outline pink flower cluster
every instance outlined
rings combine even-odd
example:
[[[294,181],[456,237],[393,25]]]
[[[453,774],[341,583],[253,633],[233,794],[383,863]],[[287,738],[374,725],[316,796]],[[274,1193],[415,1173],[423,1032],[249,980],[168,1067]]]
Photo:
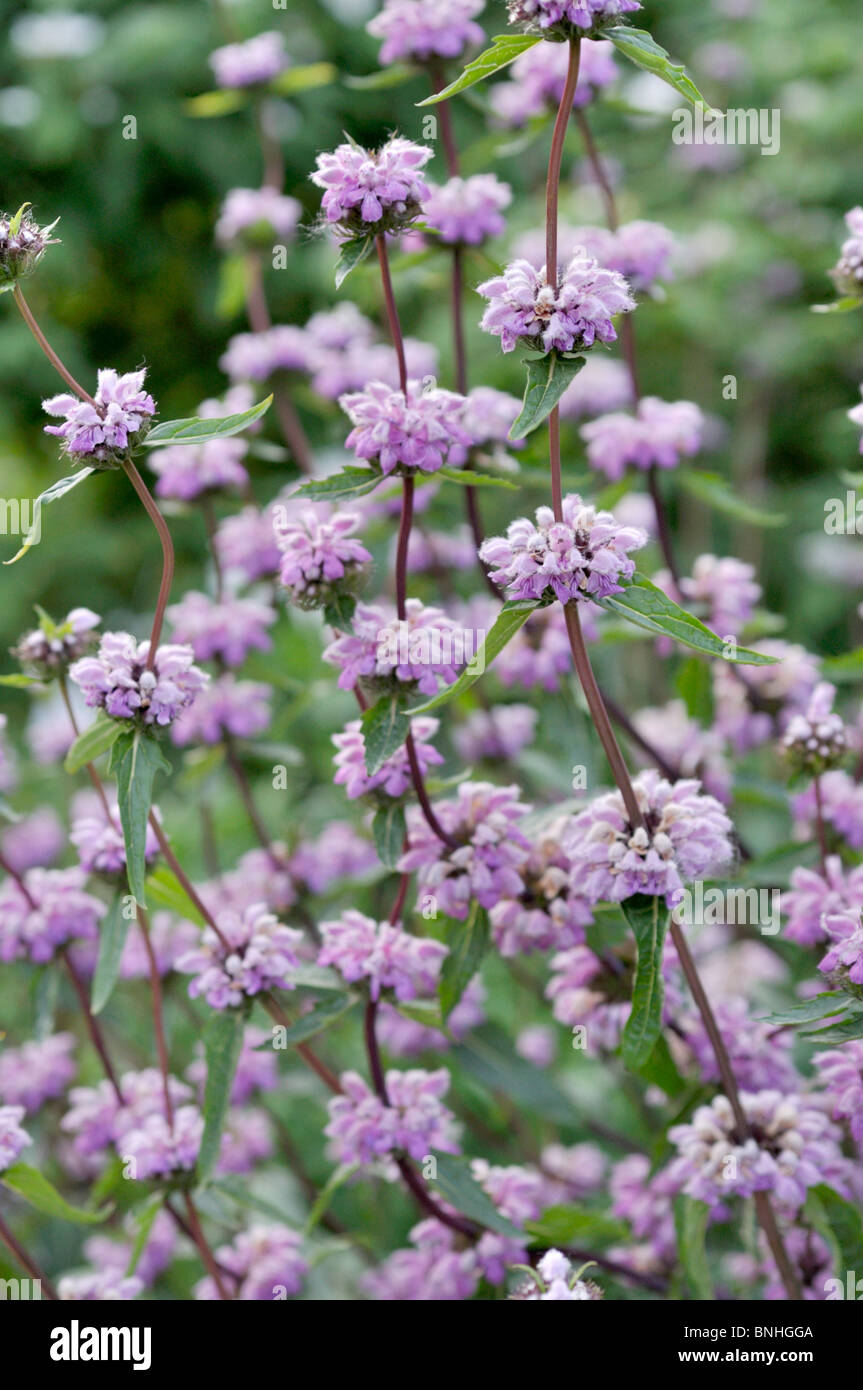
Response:
[[[421,212],[429,191],[421,172],[433,154],[433,150],[398,136],[394,136],[376,152],[369,151],[352,142],[339,145],[335,151],[317,156],[317,171],[311,175],[312,181],[323,190],[322,207],[327,224],[335,227],[342,238],[396,231],[409,225]]]
[[[652,768],[636,777],[633,787],[645,823],[633,830],[619,790],[599,797],[570,820],[562,843],[571,860],[573,889],[592,903],[623,900],[637,894],[663,896],[669,908],[678,904],[685,881],[708,877],[733,861],[732,824],[722,805],[712,797],[702,793],[699,782],[689,779],[670,783]]]
[[[635,414],[615,413],[601,417],[582,426],[580,432],[587,445],[587,456],[591,466],[605,474],[612,481],[620,480],[629,464],[644,471],[653,466],[667,469],[676,467],[684,456],[691,457],[699,451],[702,443],[704,419],[698,406],[686,401],[667,403],[655,397],[645,397],[639,402]]]
[[[523,24],[540,32],[548,30],[556,26],[574,26],[577,30],[588,31],[607,23],[617,21],[621,16],[641,9],[640,0],[508,0],[510,24]]]
[[[276,612],[270,605],[250,597],[226,597],[220,600],[213,599],[201,592],[189,590],[179,602],[168,607],[167,616],[172,626],[175,641],[190,647],[197,661],[220,661],[229,666],[240,666],[251,651],[269,651],[273,644],[267,630],[276,621]]]
[[[477,291],[489,301],[480,325],[489,333],[500,337],[503,351],[510,352],[520,343],[535,350],[568,352],[591,347],[596,342],[613,342],[617,336],[612,320],[616,315],[633,310],[637,306],[625,280],[615,271],[604,268],[580,248],[559,274],[556,286],[549,285],[544,266],[539,270],[526,259],[515,260],[506,267],[503,274],[481,284]]]
[[[436,988],[440,969],[448,947],[431,938],[414,936],[389,922],[377,922],[355,910],[348,910],[339,919],[320,923],[322,946],[318,956],[318,965],[335,967],[348,983],[368,979],[372,999],[378,999],[382,989],[392,989],[399,1001],[432,995]]]
[[[513,200],[510,186],[498,179],[496,175],[489,173],[474,175],[466,178],[452,177],[442,186],[431,185],[425,208],[425,220],[444,243],[452,245],[479,245],[486,240],[501,235],[506,225],[502,212]]]
[[[363,568],[373,558],[365,547],[353,534],[361,523],[357,513],[336,511],[327,517],[311,507],[298,516],[286,515],[283,519],[277,508],[274,519],[274,529],[280,551],[279,579],[282,585],[288,590],[293,601],[303,608],[323,607],[339,593],[348,592],[353,588]]]
[[[236,188],[231,190],[225,198],[215,230],[216,241],[223,247],[231,247],[239,243],[259,244],[268,247],[272,244],[274,237],[285,243],[291,240],[295,234],[302,212],[302,206],[296,199],[282,194],[276,189],[265,186],[259,189]]]
[[[274,31],[261,32],[246,41],[229,44],[214,51],[209,58],[218,86],[222,88],[240,88],[267,83],[280,74],[289,64],[282,33]]]
[[[302,1239],[299,1233],[284,1225],[255,1226],[238,1235],[230,1245],[218,1247],[215,1254],[221,1270],[226,1271],[235,1284],[235,1298],[240,1301],[269,1301],[293,1296],[299,1292],[308,1269],[308,1264],[302,1253]],[[207,1278],[196,1286],[195,1295],[198,1300],[217,1300],[220,1296],[213,1278]]]
[[[193,650],[185,645],[163,644],[158,648],[152,669],[147,665],[150,647],[149,641],[138,643],[129,633],[104,633],[96,656],[82,658],[70,668],[70,677],[81,690],[88,706],[102,708],[111,718],[135,720],[146,725],[166,726],[177,718],[206,687],[209,677],[193,664]]]
[[[648,538],[643,531],[618,525],[612,514],[584,504],[579,494],[568,494],[563,500],[561,521],[556,521],[552,509],[544,505],[537,510],[535,523],[525,517],[510,523],[505,537],[490,537],[480,547],[480,557],[489,566],[492,580],[507,589],[508,597],[515,599],[539,599],[553,596],[565,604],[570,600],[604,596],[619,592],[634,572],[635,565],[628,553],[645,545]]]
[[[39,965],[49,961],[58,948],[73,940],[95,940],[98,935],[98,924],[107,909],[102,901],[84,891],[85,874],[79,868],[59,869],[33,868],[24,874],[20,884],[12,878],[7,878],[0,889],[0,962],[28,958]]]
[[[374,693],[416,683],[418,690],[427,695],[437,694],[439,678],[448,684],[455,680],[458,668],[469,659],[467,633],[437,608],[423,605],[419,599],[408,599],[405,619],[401,621],[388,615],[382,608],[358,603],[350,632],[339,637],[324,650],[324,660],[340,668],[338,687],[349,690],[360,684]]]
[[[417,1070],[386,1072],[385,1085],[389,1105],[376,1095],[356,1072],[346,1072],[340,1077],[342,1093],[330,1100],[328,1107],[330,1118],[324,1132],[331,1141],[337,1162],[370,1164],[401,1151],[417,1161],[436,1150],[451,1153],[458,1152],[453,1116],[442,1103],[450,1082],[449,1072],[442,1068],[434,1072]]]
[[[248,483],[248,474],[241,461],[247,452],[246,442],[236,436],[211,440],[199,445],[171,445],[152,451],[148,460],[149,466],[157,477],[156,496],[189,502],[204,494],[229,489],[241,489]]]
[[[192,949],[178,960],[176,969],[195,976],[189,986],[189,994],[192,998],[202,995],[213,1009],[237,1007],[245,999],[274,988],[294,989],[292,974],[300,966],[296,950],[303,938],[301,932],[281,924],[263,903],[248,907],[243,913],[224,912],[215,917],[220,936],[209,926],[202,933],[200,947]]]
[[[226,672],[209,683],[192,705],[184,709],[172,726],[171,735],[173,743],[181,747],[198,741],[209,745],[222,742],[227,735],[242,739],[251,738],[265,730],[271,722],[270,686],[261,682],[238,680],[232,672]]]
[[[383,9],[365,26],[371,35],[383,40],[379,56],[382,65],[412,60],[423,64],[436,59],[458,58],[467,47],[483,42],[484,32],[473,18],[484,9],[484,0],[384,0]]]
[[[43,409],[50,415],[64,417],[63,425],[45,425],[45,432],[63,439],[64,450],[74,461],[109,467],[115,465],[140,443],[156,410],[154,399],[144,388],[146,369],[121,375],[112,369],[103,369],[98,372],[98,385],[93,404],[66,392],[43,401]]]
[[[394,473],[405,475],[435,472],[448,463],[455,447],[472,443],[460,421],[465,398],[453,392],[436,387],[425,391],[419,381],[409,381],[406,394],[381,382],[372,381],[361,391],[341,396],[339,403],[348,416],[353,426],[345,444],[360,459],[368,461],[386,477]]]
[[[373,775],[367,772],[365,760],[365,743],[360,720],[348,722],[343,732],[332,736],[332,740],[338,751],[334,759],[336,770],[334,781],[336,785],[343,785],[349,799],[369,797],[377,801],[402,798],[411,785],[412,777],[407,751],[404,745],[389,757]],[[431,742],[439,727],[439,721],[432,717],[417,716],[411,724],[415,752],[423,779],[432,767],[442,764],[445,760]]]

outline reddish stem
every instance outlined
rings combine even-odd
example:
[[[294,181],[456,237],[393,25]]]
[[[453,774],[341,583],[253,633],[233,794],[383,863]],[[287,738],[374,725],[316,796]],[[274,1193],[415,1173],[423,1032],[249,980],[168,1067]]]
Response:
[[[89,404],[96,410],[102,413],[93,397],[81,386],[68,370],[46,339],[26,301],[19,284],[16,284],[12,295],[31,332],[44,353],[60,376],[81,399]]]
[[[54,1285],[16,1238],[4,1220],[0,1216],[0,1238],[20,1265],[24,1268],[31,1279],[39,1283],[47,1298],[52,1301],[58,1301],[58,1295]]]
[[[160,640],[167,605],[174,574],[175,557],[173,544],[169,528],[156,503],[130,456],[122,461],[122,466],[156,530],[161,544],[163,559],[162,575],[151,632],[148,656],[146,665],[148,670],[153,670]]]

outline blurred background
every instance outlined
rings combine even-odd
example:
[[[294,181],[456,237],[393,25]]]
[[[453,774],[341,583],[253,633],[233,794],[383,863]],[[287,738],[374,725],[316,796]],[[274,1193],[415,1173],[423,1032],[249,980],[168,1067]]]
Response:
[[[786,635],[826,654],[859,645],[863,546],[858,538],[824,540],[824,500],[845,494],[840,472],[856,468],[859,430],[846,418],[863,378],[863,324],[859,315],[813,315],[811,305],[834,297],[827,273],[838,257],[845,210],[863,200],[863,91],[858,0],[715,0],[647,2],[642,21],[691,73],[714,105],[781,110],[781,152],[765,158],[756,146],[709,150],[672,144],[670,109],[680,104],[670,88],[622,63],[619,83],[591,111],[596,138],[620,179],[621,216],[664,221],[681,241],[680,270],[665,300],[640,307],[637,325],[646,392],[695,400],[713,419],[713,450],[698,463],[724,476],[736,495],[788,520],[784,527],[754,527],[679,496],[671,499],[684,557],[709,549],[754,561],[770,608],[787,616]],[[207,120],[190,114],[189,100],[213,86],[206,55],[217,45],[270,28],[283,28],[294,65],[326,60],[337,70],[336,81],[268,104],[267,119],[281,141],[288,167],[286,190],[302,201],[312,224],[318,198],[307,177],[317,151],[334,146],[344,130],[372,145],[393,129],[422,139],[424,77],[374,91],[348,86],[344,77],[374,72],[379,45],[363,29],[376,6],[363,0],[289,0],[289,13],[257,0],[128,5],[117,0],[19,5],[0,1],[5,41],[0,58],[0,206],[13,210],[29,199],[42,223],[58,218],[62,244],[51,249],[27,293],[49,337],[77,377],[92,384],[96,367],[146,367],[163,418],[188,414],[226,385],[217,363],[229,336],[246,328],[234,267],[213,245],[213,227],[221,199],[231,186],[256,186],[262,177],[258,137],[247,109]],[[0,571],[0,649],[30,623],[34,601],[60,616],[74,602],[92,606],[112,625],[129,625],[151,606],[157,557],[153,537],[119,474],[102,475],[45,514],[43,541],[17,568]],[[0,300],[0,463],[3,496],[33,496],[63,470],[39,404],[58,384],[10,302]],[[512,131],[487,132],[485,86],[453,106],[465,172],[492,169],[515,186],[511,236],[540,225],[547,131],[515,138]],[[308,233],[291,249],[286,271],[269,274],[267,288],[276,321],[304,323],[312,311],[336,302],[332,247]],[[450,384],[445,257],[400,272],[399,292],[408,331],[439,345],[442,384]],[[521,367],[478,330],[479,300],[469,316],[472,377],[521,394]],[[562,216],[570,222],[603,221],[573,130]],[[297,402],[314,443],[339,448],[345,429],[338,408],[300,391]],[[178,593],[199,573],[204,533],[194,518],[177,517]],[[290,464],[258,462],[254,487],[265,501],[292,476]],[[343,290],[373,316],[379,315],[374,275],[360,270]],[[490,34],[506,27],[503,0],[491,0],[481,20]],[[584,473],[578,435],[568,436],[568,465]],[[27,702],[11,691],[3,700],[14,724]],[[727,375],[737,377],[737,400],[722,400]],[[457,489],[445,489],[443,505],[462,511]],[[473,285],[488,274],[488,263],[468,267]],[[17,548],[16,537],[0,537],[4,558]],[[444,177],[439,153],[432,174]]]

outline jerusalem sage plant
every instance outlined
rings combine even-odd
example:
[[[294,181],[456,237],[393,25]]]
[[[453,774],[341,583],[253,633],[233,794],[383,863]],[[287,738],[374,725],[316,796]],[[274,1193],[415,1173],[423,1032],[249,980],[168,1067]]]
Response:
[[[76,794],[69,836],[77,865],[23,852],[14,822],[2,842],[0,961],[25,963],[48,998],[63,971],[91,1046],[80,1086],[72,1034],[44,1028],[0,1056],[0,1184],[51,1219],[117,1228],[86,1243],[86,1272],[46,1271],[0,1215],[0,1240],[49,1298],[136,1298],[170,1274],[180,1241],[191,1242],[200,1265],[194,1298],[260,1300],[302,1295],[322,1254],[349,1250],[351,1293],[381,1299],[713,1297],[728,1285],[790,1300],[820,1296],[863,1241],[858,1211],[863,1073],[862,792],[845,767],[855,742],[815,657],[777,638],[741,643],[762,595],[752,567],[731,557],[698,556],[688,576],[677,553],[666,480],[723,509],[735,506],[720,480],[685,466],[702,448],[706,420],[697,404],[642,395],[638,335],[641,305],[668,274],[674,239],[659,223],[620,221],[619,195],[593,134],[589,109],[626,59],[701,104],[694,82],[634,20],[639,0],[510,0],[508,30],[456,74],[452,65],[483,43],[482,0],[387,0],[368,31],[382,40],[380,72],[352,82],[360,90],[424,78],[434,134],[393,133],[371,150],[350,134],[310,171],[339,299],[303,324],[273,322],[264,262],[298,235],[304,207],[285,191],[285,165],[267,103],[333,81],[331,64],[292,65],[279,32],[225,45],[210,58],[218,87],[188,104],[201,120],[249,108],[262,138],[263,186],[229,191],[216,226],[216,241],[239,271],[249,331],[234,335],[221,361],[230,387],[189,418],[157,423],[157,369],[100,370],[92,394],[65,368],[21,288],[59,241],[26,204],[0,220],[1,282],[67,389],[42,402],[70,473],[44,491],[16,562],[41,540],[41,510],[99,472],[130,483],[158,536],[163,568],[148,636],[106,630],[90,608],[48,615],[18,640],[6,686],[58,694],[65,774],[87,773],[91,793]],[[741,986],[712,1000],[711,932],[692,931],[693,893],[735,901],[772,877],[737,835],[731,813],[733,761],[773,749],[793,781],[797,822],[818,842],[814,867],[799,852],[782,906],[788,941],[824,952],[817,966],[829,987],[758,1017]],[[266,681],[256,678],[283,625],[299,644],[315,642],[357,708],[332,737],[336,785],[368,814],[304,834],[301,789],[286,820],[261,802],[255,760],[273,764],[272,789],[308,788],[299,751],[285,761],[270,737],[293,690],[300,729],[305,698],[283,642]],[[463,174],[452,101],[500,73],[491,109],[549,134],[544,224],[500,267],[485,252],[518,207],[510,186],[489,170]],[[256,847],[241,854],[202,808],[207,871],[187,863],[171,802],[172,750],[185,750],[181,779],[228,777]],[[590,720],[566,706],[567,757],[598,741],[614,785],[576,763],[570,798],[518,760],[574,672]],[[403,331],[404,271],[439,257],[446,269],[453,382],[439,385],[435,350]],[[598,685],[589,648],[608,649],[613,685],[624,683],[634,640],[652,645],[681,698],[630,714]],[[607,218],[604,228],[560,225],[561,175],[571,129],[576,127]],[[173,595],[175,547],[160,501],[202,520],[209,548],[207,589]],[[464,325],[469,314],[523,364],[524,401],[472,378]],[[589,1113],[578,1084],[594,1068],[647,1115],[630,1136]],[[146,978],[151,1066],[123,1072],[121,996]],[[538,1019],[512,1042],[486,1015],[486,984],[506,970]],[[358,1192],[379,1179],[421,1218],[402,1249],[383,1220],[370,1232]],[[354,462],[326,468],[302,418],[309,396],[339,406],[338,442]],[[252,1180],[275,1167],[275,1134],[305,1205],[304,1233]],[[860,303],[858,209],[834,276],[842,307]],[[256,455],[290,467],[288,487],[259,507],[248,469]],[[581,417],[588,476],[568,487],[564,429]],[[294,1055],[309,1069],[316,1121],[295,1120]],[[813,1080],[798,1071],[789,1046],[794,1029],[816,1046]],[[45,1165],[24,1163],[32,1115],[49,1147]],[[428,521],[448,505],[465,510],[466,527],[449,535]],[[571,1058],[547,1075],[559,1046],[548,1013],[572,1038]],[[357,282],[389,337],[343,296]],[[541,482],[544,500],[524,516],[512,494]],[[70,1202],[58,1188],[93,1178],[95,1201]],[[656,538],[665,567],[649,576],[635,565]],[[191,1009],[190,1055],[167,1023]],[[447,181],[430,178],[438,122]],[[719,1272],[718,1237],[746,1271]],[[442,775],[447,738],[462,760],[454,776]],[[536,694],[531,705],[498,698],[514,685]],[[283,444],[257,438],[270,410]],[[528,806],[515,772],[533,782],[540,807]],[[644,766],[633,776],[614,727]],[[425,570],[434,604],[410,592]],[[66,1096],[58,1132],[45,1102]],[[505,525],[486,535],[486,498]],[[451,583],[453,569],[478,588],[471,598]],[[237,491],[243,508],[218,518]]]

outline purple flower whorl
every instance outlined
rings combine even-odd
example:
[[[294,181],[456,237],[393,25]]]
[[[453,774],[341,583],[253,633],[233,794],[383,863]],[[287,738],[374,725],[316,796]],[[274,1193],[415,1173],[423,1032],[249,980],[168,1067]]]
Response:
[[[429,190],[420,172],[433,155],[433,149],[395,135],[377,151],[369,151],[352,142],[341,144],[332,152],[317,156],[317,170],[309,177],[323,191],[322,207],[327,224],[333,226],[342,240],[403,230],[420,215]]]
[[[383,40],[378,59],[383,66],[406,60],[427,63],[436,59],[458,58],[468,46],[484,42],[484,32],[473,18],[484,8],[484,0],[384,0],[383,9],[366,24],[368,34]]]
[[[596,341],[607,343],[615,341],[617,336],[612,320],[617,314],[634,310],[636,302],[625,279],[617,272],[603,267],[582,248],[577,248],[570,261],[559,271],[557,287],[549,286],[545,267],[538,269],[526,259],[518,259],[508,264],[502,275],[489,280],[478,286],[478,293],[489,301],[481,321],[481,328],[500,338],[503,351],[510,352],[520,343],[531,350],[570,352],[592,347]]]
[[[423,390],[420,382],[409,380],[406,394],[379,381],[372,381],[361,391],[344,395],[338,401],[354,426],[346,441],[346,447],[353,450],[357,457],[377,467],[385,477],[395,474],[402,476],[435,472],[447,463],[453,450],[471,444],[471,438],[464,428],[461,418],[466,398],[456,393],[438,388]]]
[[[361,523],[357,513],[335,511],[329,516],[320,515],[313,507],[298,515],[287,515],[287,509],[277,504],[274,510],[273,528],[281,553],[279,577],[294,603],[305,610],[325,606],[339,596],[355,592],[365,567],[372,559],[371,554],[353,534]]]
[[[244,913],[225,913],[216,920],[221,933],[230,945],[228,950],[212,928],[205,928],[199,946],[180,957],[176,965],[177,970],[195,975],[189,986],[190,998],[202,995],[214,1009],[237,1007],[246,999],[273,988],[294,989],[292,975],[299,965],[296,948],[303,939],[301,932],[280,923],[264,904],[259,903],[245,909]]]
[[[554,38],[582,37],[586,34],[592,34],[606,26],[618,22],[621,16],[641,10],[640,0],[508,0],[509,23],[524,26],[525,30]]]
[[[97,654],[77,661],[69,670],[70,678],[82,691],[88,706],[102,708],[111,718],[133,720],[140,724],[164,726],[170,724],[206,687],[209,677],[193,664],[193,652],[190,646],[163,644],[158,648],[152,669],[147,669],[150,641],[139,642],[129,633],[104,633]]]
[[[633,831],[619,790],[599,797],[569,821],[561,841],[570,858],[572,889],[590,902],[621,901],[638,894],[663,897],[671,909],[680,903],[684,882],[708,877],[730,863],[734,856],[731,821],[718,800],[702,793],[700,783],[694,780],[665,781],[653,768],[635,778],[633,787],[645,824]]]
[[[594,507],[585,505],[578,494],[568,494],[563,500],[563,521],[556,522],[551,508],[543,506],[537,510],[535,523],[523,517],[510,524],[505,537],[489,537],[480,548],[480,558],[490,567],[492,580],[506,589],[510,599],[556,598],[565,603],[572,599],[586,600],[619,592],[622,587],[621,581],[630,579],[636,568],[628,553],[647,544],[647,534],[635,528],[620,526],[610,512],[597,512]]]
[[[65,417],[62,425],[49,425],[44,427],[45,432],[63,439],[63,451],[76,463],[86,462],[95,467],[112,468],[143,440],[156,409],[152,396],[144,390],[146,369],[120,375],[111,368],[98,371],[98,385],[94,398],[95,406],[69,393],[63,393],[43,401],[43,409],[50,415]]]

